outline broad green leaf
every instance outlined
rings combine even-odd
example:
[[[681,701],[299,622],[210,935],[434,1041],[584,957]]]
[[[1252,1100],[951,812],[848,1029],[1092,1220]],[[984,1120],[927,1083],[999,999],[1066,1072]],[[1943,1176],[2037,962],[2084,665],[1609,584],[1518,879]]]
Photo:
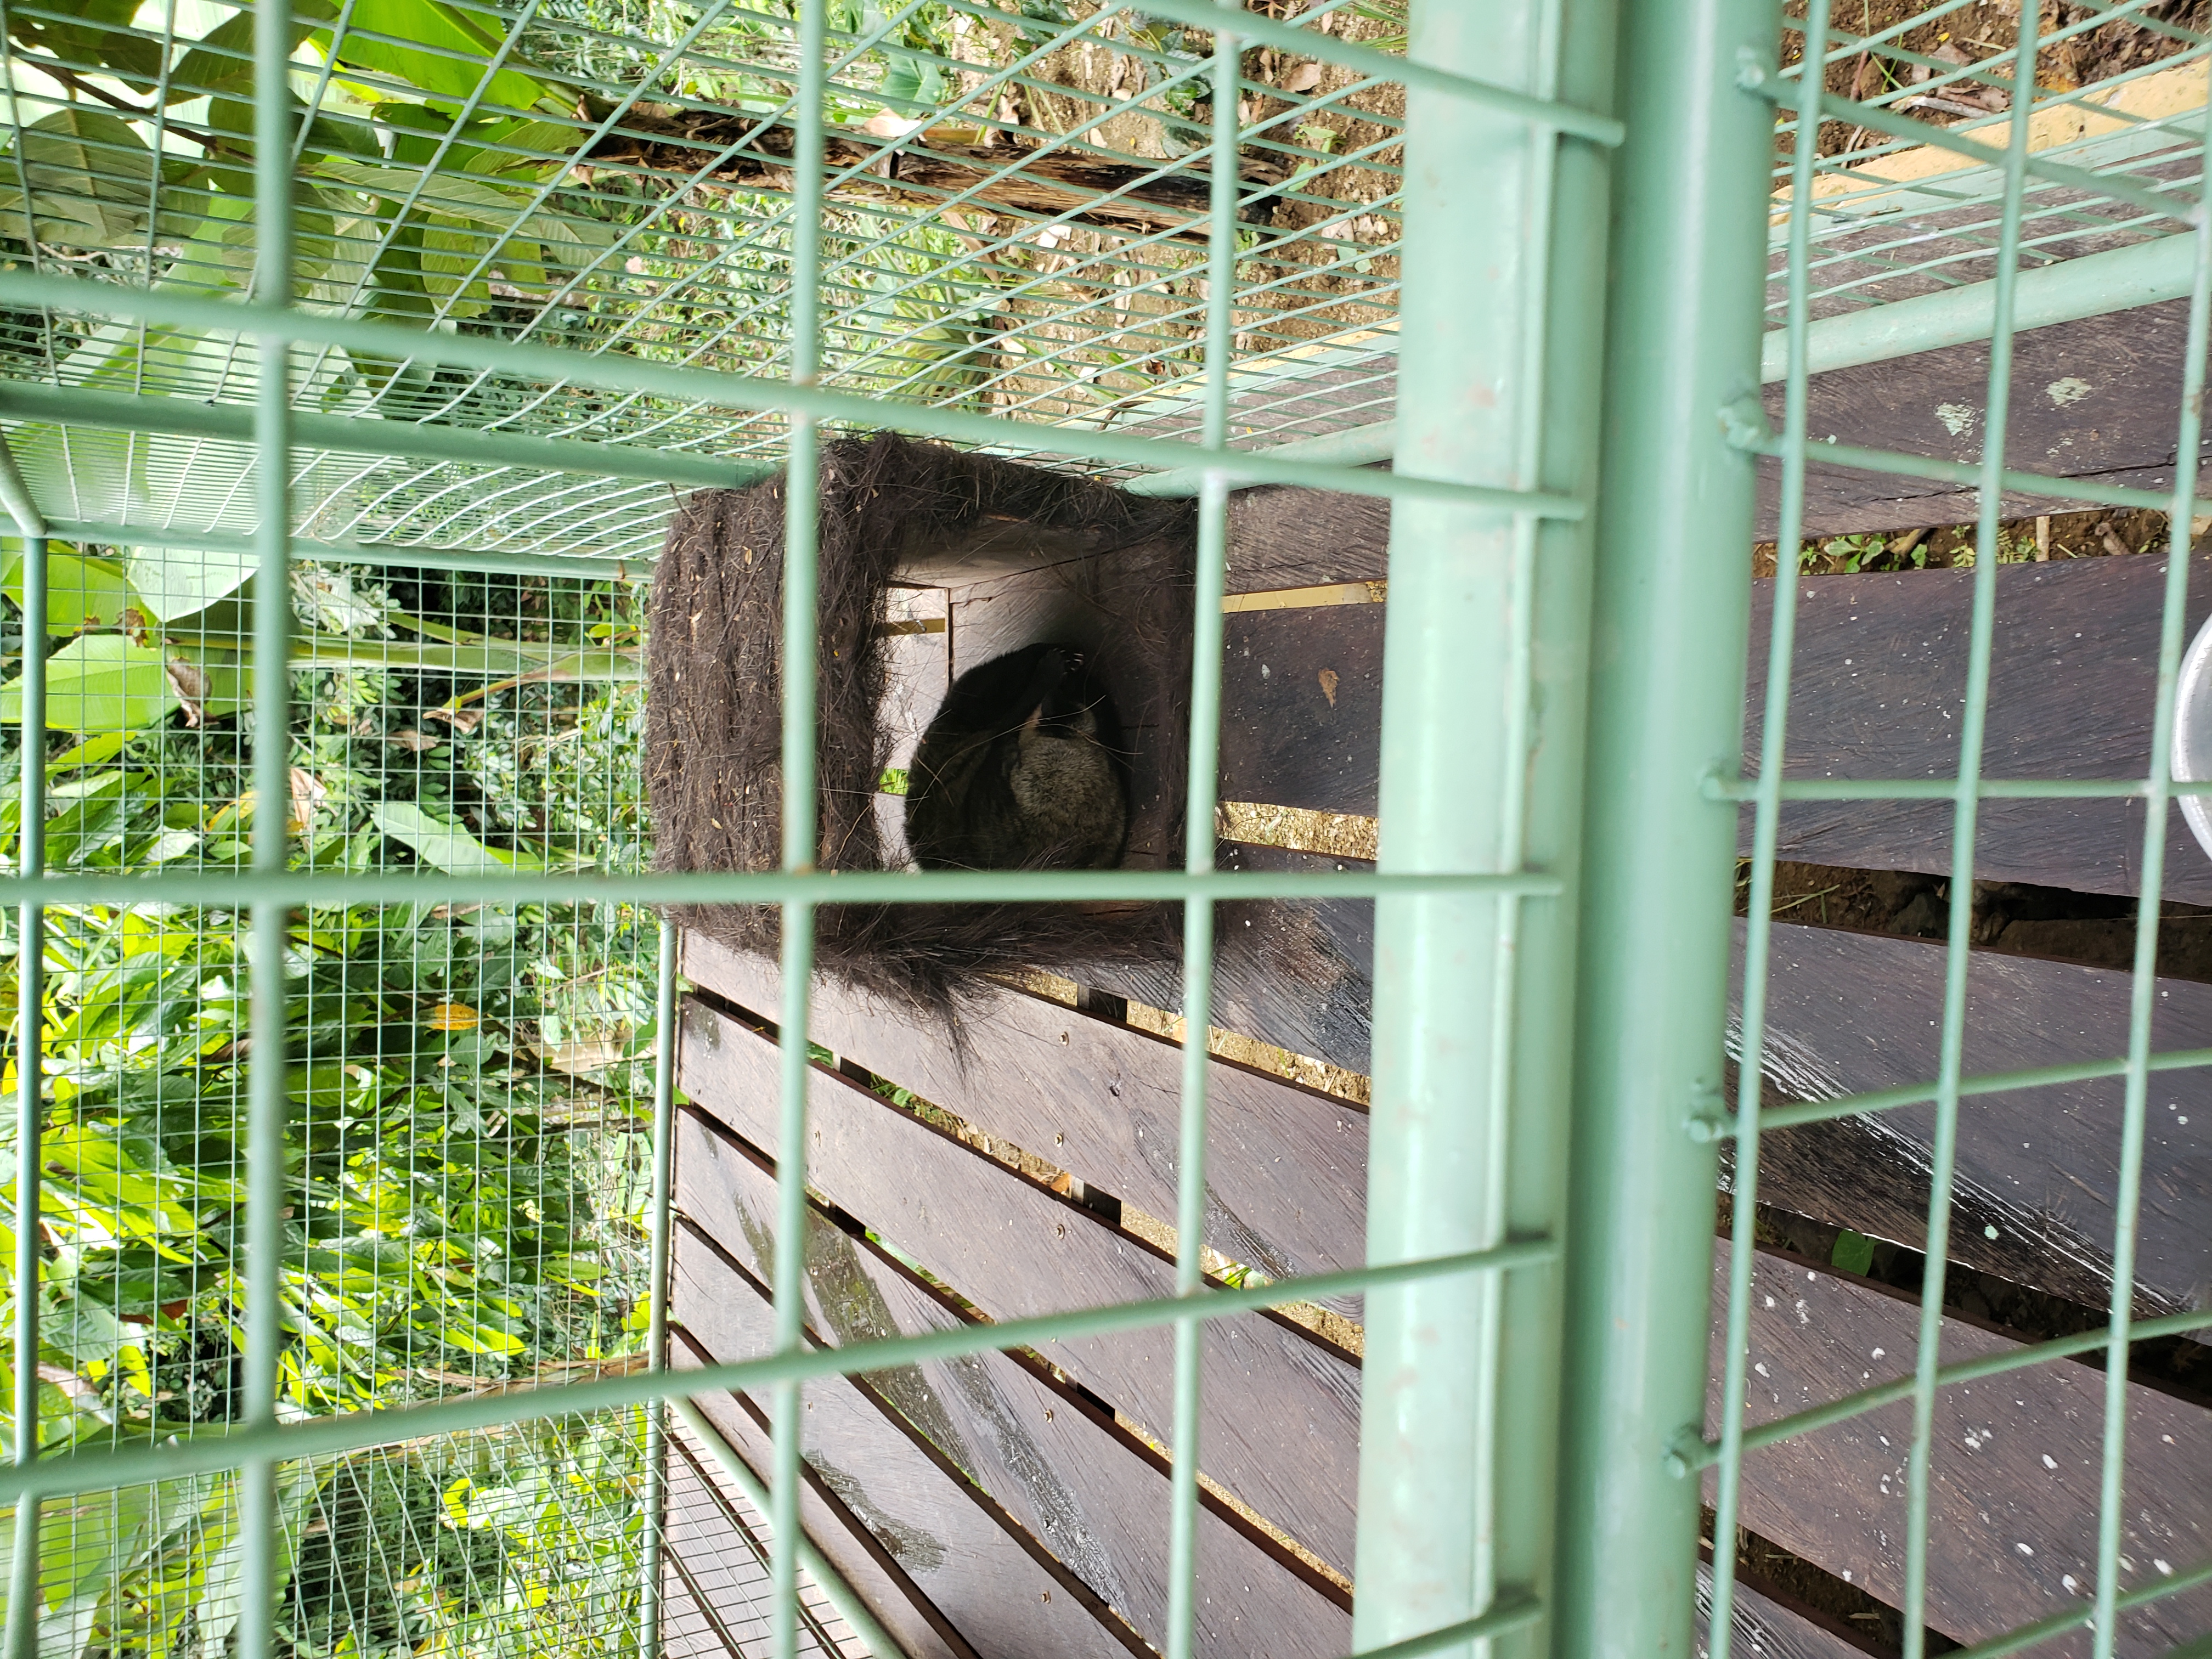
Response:
[[[172,71],[167,98],[172,103],[201,95],[251,94],[255,79],[254,14],[250,9],[236,12],[203,37],[199,44],[188,52]],[[292,43],[295,47],[314,31],[314,22],[329,21],[337,10],[328,0],[292,0],[290,10]]]
[[[112,561],[82,555],[56,544],[50,546],[47,556],[47,633],[72,636],[88,629],[121,627],[125,611],[135,609],[149,617],[151,614],[128,580],[123,566]],[[11,550],[0,573],[0,590],[20,608],[24,601],[23,552]]]
[[[88,735],[131,730],[159,721],[181,705],[167,674],[165,656],[160,649],[136,645],[118,635],[81,636],[54,653],[47,664],[46,726]],[[21,723],[23,717],[20,681],[0,686],[0,722]]]
[[[338,61],[363,70],[380,70],[437,99],[457,102],[466,100],[483,81],[483,66],[501,45],[501,34],[485,26],[471,11],[436,0],[356,0],[349,12],[348,33],[334,45],[327,30],[315,34],[316,44]],[[558,95],[544,83],[510,67],[492,76],[482,101],[516,110],[561,106]]]
[[[146,1329],[123,1324],[106,1305],[93,1298],[81,1295],[60,1298],[46,1311],[40,1324],[44,1340],[80,1364],[89,1361],[111,1362],[123,1347],[144,1340]]]
[[[114,248],[143,234],[154,193],[157,160],[132,125],[106,112],[70,106],[46,115],[24,131],[20,145],[0,155],[0,235],[27,240],[21,182],[28,181],[32,217],[39,241],[88,249]]]
[[[611,244],[614,227],[580,216],[528,210],[535,193],[526,187],[457,176],[455,170],[441,170],[425,178],[410,167],[335,158],[317,161],[313,170],[316,179],[331,180],[399,204],[411,201],[416,210],[454,225],[478,225],[496,233],[501,241],[509,237],[556,243],[572,249],[603,248]],[[494,244],[481,236],[473,244],[479,251]]]
[[[165,623],[196,615],[216,600],[241,587],[255,574],[256,560],[245,553],[142,547],[132,550],[125,562],[131,583],[151,618]]]
[[[418,805],[408,803],[387,803],[373,807],[371,815],[380,830],[408,846],[423,860],[450,874],[503,873],[544,869],[545,861],[526,852],[504,852],[487,847],[460,825],[436,817]]]
[[[878,90],[887,106],[901,116],[910,112],[909,106],[916,105],[935,106],[942,100],[943,78],[941,67],[908,53],[888,51],[884,52],[885,69]]]
[[[120,752],[127,740],[127,732],[111,732],[76,744],[48,760],[47,769],[50,775],[67,769],[91,767],[105,762]]]
[[[139,7],[139,0],[74,0],[71,5],[51,9],[68,15],[70,21],[40,16],[40,8],[8,9],[8,36],[19,43],[44,52],[76,68],[97,64],[132,76],[155,77],[162,55],[159,40],[125,32]]]

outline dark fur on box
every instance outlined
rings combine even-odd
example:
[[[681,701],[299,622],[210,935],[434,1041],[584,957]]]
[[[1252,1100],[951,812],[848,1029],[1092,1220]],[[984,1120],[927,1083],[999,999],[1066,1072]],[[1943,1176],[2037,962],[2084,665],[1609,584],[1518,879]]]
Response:
[[[888,866],[872,801],[890,745],[878,722],[886,686],[886,595],[898,576],[935,569],[1048,566],[1064,586],[1055,630],[1078,629],[1133,738],[1131,864],[1153,863],[1180,845],[1187,723],[1194,519],[1188,502],[1145,501],[1087,479],[882,434],[823,446],[819,486],[817,774],[820,868],[863,872]],[[770,872],[781,866],[781,681],[779,668],[787,497],[781,477],[740,490],[697,492],[678,511],[653,579],[647,649],[647,780],[659,870]],[[977,977],[1041,969],[1079,980],[1115,965],[1173,957],[1180,927],[1174,906],[981,905],[830,905],[817,913],[817,966],[863,989],[951,1014]],[[774,906],[677,907],[670,919],[749,951],[775,954],[780,915]]]

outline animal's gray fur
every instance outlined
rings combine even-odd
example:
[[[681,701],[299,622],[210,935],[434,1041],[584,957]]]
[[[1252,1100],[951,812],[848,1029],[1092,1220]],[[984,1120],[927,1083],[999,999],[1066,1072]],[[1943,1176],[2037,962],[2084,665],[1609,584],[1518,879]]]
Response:
[[[1108,868],[1119,861],[1129,827],[1128,798],[1110,702],[1087,675],[1082,653],[1073,647],[1046,643],[996,658],[962,675],[929,726],[909,770],[905,830],[916,860],[927,869]]]

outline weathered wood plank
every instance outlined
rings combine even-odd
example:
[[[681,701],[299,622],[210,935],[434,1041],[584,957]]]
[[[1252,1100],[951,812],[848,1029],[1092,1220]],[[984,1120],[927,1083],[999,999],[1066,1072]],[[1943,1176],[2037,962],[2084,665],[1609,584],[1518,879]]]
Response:
[[[1033,1659],[1048,1655],[1113,1659],[1143,1650],[1135,1639],[1094,1614],[1084,1589],[1030,1550],[1005,1516],[911,1436],[899,1420],[851,1380],[836,1379],[805,1387],[803,1450],[811,1485],[832,1493],[982,1659]],[[772,1314],[762,1290],[688,1228],[678,1230],[673,1256],[672,1297],[687,1310],[683,1329],[702,1356],[725,1362],[757,1357],[771,1348]],[[764,1410],[747,1397],[722,1395],[697,1401],[740,1456],[765,1479],[769,1439]]]
[[[1363,1074],[1368,1070],[1371,1047],[1372,902],[1359,901],[1263,900],[1217,904],[1212,1025]],[[1120,964],[1097,969],[1093,987],[1155,1007],[1180,1012],[1182,981],[1179,953],[1175,957],[1140,965]],[[1217,863],[1222,869],[1305,870],[1370,868],[1363,862],[1223,842],[1217,846]]]
[[[809,1036],[835,1053],[1156,1217],[1176,1214],[1182,1049],[1136,1030],[1012,990],[993,992],[963,1023],[963,1054],[945,1025],[823,980],[813,995]],[[1347,1103],[1218,1060],[1209,1066],[1207,1242],[1224,1255],[1279,1277],[1354,1267],[1364,1261],[1365,1114]],[[758,1015],[781,1008],[781,979],[775,964],[692,933],[684,939],[684,975]]]
[[[1378,784],[1385,605],[1364,605],[1232,613],[1224,619],[1219,791],[1221,798],[1346,813],[1373,814]]]
[[[808,1180],[830,1200],[933,1271],[994,1317],[1021,1316],[1173,1294],[1171,1264],[1138,1237],[1106,1224],[1094,1212],[1045,1190],[833,1073],[814,1071],[810,1095]],[[1352,1561],[1359,1395],[1357,1362],[1285,1321],[1250,1316],[1206,1322],[1204,1346],[1203,1468],[1228,1490],[1340,1571]],[[681,1019],[680,1085],[702,1113],[764,1151],[775,1142],[776,1050],[764,1036],[691,999]],[[1172,1330],[1160,1328],[1045,1345],[1045,1357],[1158,1436],[1173,1425]],[[694,1136],[684,1193],[705,1182],[716,1136]]]
[[[2094,1583],[2104,1375],[2088,1366],[2063,1360],[1944,1389],[1937,1401],[1930,1487],[1928,1622],[1957,1640],[1977,1642],[2082,1603]],[[1907,1530],[1904,1473],[1913,1409],[1909,1400],[1748,1455],[1744,1467],[1743,1525],[1895,1605],[1902,1599]],[[1754,1273],[1746,1423],[1754,1426],[1912,1371],[1917,1305],[1877,1287],[1762,1252]],[[2212,1413],[2135,1384],[2130,1387],[2123,1581],[2132,1589],[2212,1556]],[[2148,1659],[2212,1626],[2212,1590],[2202,1589],[2142,1607],[2120,1621],[2119,1652]],[[1944,1321],[1942,1352],[1948,1363],[2018,1346],[1962,1321]],[[1717,1431],[1725,1328],[1717,1318],[1710,1360],[1708,1431]],[[2039,1645],[2037,1654],[2087,1656],[2087,1636]],[[1716,1249],[1715,1305],[1726,1305],[1726,1242]]]
[[[2147,772],[2166,558],[2139,556],[2000,568],[1984,766],[1996,779],[2141,777]],[[1970,637],[1972,572],[1929,572],[1801,578],[1785,775],[1794,778],[1955,778]],[[2140,800],[1985,800],[1981,804],[1976,877],[2115,894],[2139,891],[2144,809]],[[1945,801],[1792,803],[1782,814],[1781,856],[1851,867],[1950,872],[1952,807]],[[2169,819],[2165,896],[2212,903],[2212,865],[2173,808]],[[1772,582],[1755,584],[1745,743],[1748,773],[1761,744]],[[2212,611],[2212,572],[2193,571],[2187,616],[2192,630]],[[1748,807],[1741,817],[1740,850],[1749,853],[1753,820]]]
[[[2187,301],[2181,300],[2020,332],[2014,337],[2012,392],[2006,434],[2008,465],[2047,475],[2156,489],[2171,489],[2186,352]],[[1814,376],[1808,386],[1808,430],[1817,438],[1952,460],[1979,462],[1983,441],[1990,349],[1984,341]],[[1972,522],[1979,507],[1975,492],[1954,485],[1814,465],[1808,467],[1804,524],[1810,533],[1890,530]],[[1771,459],[1760,463],[1758,535],[1773,537],[1781,467]],[[2067,510],[2066,501],[2008,493],[2002,511],[2008,517]],[[1780,428],[1784,388],[1778,383],[1765,389],[1770,419]]]
[[[901,1647],[915,1659],[982,1659],[977,1650],[951,1623],[903,1565],[816,1470],[804,1469],[799,1520],[803,1530]],[[772,1468],[771,1444],[764,1413],[741,1395],[711,1392],[691,1397],[722,1439],[765,1482]],[[692,1370],[722,1359],[697,1334],[679,1325],[672,1328],[668,1363],[674,1370]],[[765,1329],[765,1314],[755,1314]]]
[[[2108,1300],[2124,1087],[2115,1079],[1961,1099],[1951,1251],[1964,1264],[2097,1308]],[[1928,1081],[1938,1075],[1946,952],[1940,944],[1779,924],[1775,927],[1765,1082],[1770,1098],[1816,1100]],[[1926,1105],[1767,1135],[1761,1148],[1760,1200],[1917,1248],[1923,1246],[1935,1109]],[[1970,957],[1965,1066],[1967,1075],[2124,1054],[2131,985],[2124,973],[1977,951]],[[2212,1073],[2192,1071],[2155,1074],[2149,1099],[2136,1261],[2136,1305],[2148,1314],[2200,1305],[2212,1280]],[[2212,986],[2161,979],[2154,1006],[2153,1045],[2160,1050],[2212,1046]]]
[[[1121,1028],[1013,994],[975,1024],[972,1072],[964,1073],[942,1033],[823,988],[815,1000],[823,1040],[840,1053],[1155,1213],[1173,1192],[1172,1136],[1178,1099],[1174,1048]],[[2123,1085],[2111,1079],[1962,1101],[1951,1251],[1961,1264],[2094,1308],[2106,1302]],[[1775,1100],[1819,1099],[1925,1081],[1936,1075],[1944,969],[1940,945],[1783,924],[1773,931],[1766,1089]],[[1208,1164],[1219,1211],[1209,1217],[1209,1242],[1232,1257],[1295,1272],[1356,1262],[1364,1246],[1365,1121],[1338,1103],[1216,1063],[1218,1127]],[[1923,1243],[1933,1108],[1911,1108],[1770,1135],[1762,1152],[1761,1201],[1917,1249]],[[1979,951],[1971,957],[1966,1066],[1970,1073],[2108,1057],[2125,1052],[2129,981],[2123,973]],[[2136,1273],[2139,1308],[2148,1314],[2199,1304],[2212,1275],[2212,1073],[2175,1071],[2154,1080]],[[2212,1046],[2212,986],[2161,979],[2153,1031],[2158,1049]],[[690,943],[685,961],[708,985],[735,986],[775,1006],[773,969]],[[996,1085],[1007,1074],[1034,1079],[1018,1091]],[[993,1035],[1002,1018],[1017,1035]]]
[[[1388,500],[1284,486],[1264,486],[1232,492],[1229,499],[1227,592],[1243,593],[1387,578],[1391,506]]]
[[[1772,1597],[1739,1577],[1735,1589],[1731,1621],[1731,1653],[1752,1659],[1875,1659],[1876,1650],[1851,1637],[1845,1637],[1806,1613]],[[1709,1565],[1702,1561],[1698,1565],[1697,1607],[1693,1631],[1695,1659],[1710,1659],[1710,1616],[1713,1576]]]
[[[1087,1401],[1008,1355],[990,1352],[960,1362],[932,1362],[868,1377],[868,1383],[1152,1644],[1164,1648],[1169,1595],[1165,1465]],[[1226,1656],[1255,1653],[1334,1659],[1350,1646],[1349,1603],[1247,1534],[1209,1498],[1200,1519],[1199,1650]],[[810,1339],[833,1346],[953,1328],[963,1321],[945,1298],[864,1240],[855,1239],[810,1206],[805,1247]],[[757,1279],[769,1273],[776,1204],[773,1169],[745,1149],[715,1162],[716,1184],[686,1186],[687,1214]]]
[[[768,1525],[714,1460],[714,1455],[682,1422],[672,1422],[665,1443],[663,1643],[665,1654],[726,1656],[728,1659],[772,1659],[769,1614],[771,1581],[767,1561]],[[798,1588],[802,1611],[798,1651],[805,1656],[859,1651],[857,1638],[802,1566]]]

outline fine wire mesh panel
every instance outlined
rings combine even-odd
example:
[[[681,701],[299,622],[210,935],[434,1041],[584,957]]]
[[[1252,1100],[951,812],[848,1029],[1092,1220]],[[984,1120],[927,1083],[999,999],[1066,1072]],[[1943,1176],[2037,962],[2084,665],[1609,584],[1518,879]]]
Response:
[[[20,672],[0,689],[15,735],[14,1461],[9,1655],[1535,1650],[1549,1608],[1579,775],[1607,160],[1605,29],[1579,8],[295,0],[280,26],[219,0],[8,7],[8,146],[0,157],[1,586]],[[1753,669],[1744,988],[1728,1036],[1747,1088],[1724,1172],[1711,1441],[1638,1448],[1704,1474],[1713,1648],[1833,1654],[1838,1620],[1861,1619],[1911,1651],[2160,1652],[2202,1633],[2195,1407],[1781,1252],[1792,1133],[1877,1122],[1919,1220],[1866,1180],[1832,1218],[1864,1243],[2100,1290],[2136,1336],[2199,1330],[2185,1159],[2146,1126],[2154,986],[2141,956],[2110,1042],[2008,1080],[2014,1090],[2118,1079],[2087,1140],[2111,1142],[2105,1241],[1984,1198],[1966,905],[1934,976],[1860,966],[1906,1010],[1891,1075],[1810,1065],[1836,1026],[1771,988],[1811,949],[1771,919],[1778,854],[1812,846],[1808,805],[1838,864],[2016,879],[2049,852],[2039,791],[2121,814],[2086,890],[2143,894],[2185,838],[2163,772],[2199,433],[2206,55],[2197,9],[2172,3],[1793,9],[1778,76],[1748,46],[1712,99],[1754,100],[1769,388],[1723,411],[1738,458],[1760,458],[1757,535],[1902,580],[1911,549],[1865,533],[1981,514],[1971,556],[1909,573],[1959,684],[1926,706],[1941,762],[1799,775],[1819,595],[1784,581]],[[816,802],[787,802],[782,872],[654,874],[643,705],[647,575],[684,494],[772,483],[790,552],[781,673],[812,679],[818,518],[852,451],[825,446],[883,427],[1194,497],[1185,847],[1155,873],[813,870]],[[1183,900],[1180,951],[1098,982],[1023,980],[958,1036],[823,981],[809,991],[817,902]],[[2143,681],[2139,752],[2008,750],[1981,758],[2010,701],[1990,661],[2025,541],[1999,522],[2081,505],[2171,514],[2172,560],[2100,599]],[[1021,642],[1023,556],[998,514],[981,565],[903,575],[888,704],[925,717],[981,641]],[[2040,1456],[2088,1530],[1960,1525],[1991,1441]],[[1888,1507],[1856,1534],[1786,1529],[1838,1510],[1801,1463],[1853,1437]],[[781,959],[738,962],[657,902],[781,904]],[[1641,1199],[1692,1217],[1693,1248],[1667,1265],[1702,1310],[1711,1241],[1704,1180]],[[805,698],[785,711],[781,775],[812,776],[821,733]],[[2013,30],[2040,30],[2033,104],[2014,107]],[[1806,109],[1797,41],[1825,40],[1826,106]],[[1710,555],[1735,571],[1751,526],[1723,516]],[[1408,975],[1440,935],[1496,945]],[[649,1370],[717,1368],[692,1405]],[[1686,1560],[1656,1617],[1688,1627]],[[1767,1314],[1844,1345],[1796,1352]],[[2146,1182],[2182,1206],[2131,1229]],[[910,774],[863,781],[895,818]],[[1779,1540],[1793,1589],[1750,1569]],[[2095,1000],[2072,981],[2048,991],[2070,1018]]]
[[[298,8],[291,95],[316,113],[294,137],[300,307],[318,316],[397,321],[585,354],[739,373],[775,373],[790,337],[794,55],[788,9],[440,5],[433,20],[358,5]],[[1084,427],[1157,426],[1197,395],[1203,347],[1208,69],[1178,24],[1125,12],[1097,24],[1057,3],[1018,9],[924,0],[892,9],[841,7],[829,21],[820,303],[823,383],[866,395]],[[738,418],[696,398],[600,392],[582,379],[392,361],[325,344],[301,353],[295,407],[353,453],[319,453],[306,425],[292,482],[303,537],[496,550],[653,556],[670,482],[698,484],[769,467],[781,450],[781,417]],[[103,273],[214,300],[242,295],[252,269],[250,12],[191,3],[72,25],[68,9],[10,8],[14,173],[0,191],[28,266]],[[1389,406],[1401,93],[1385,82],[1260,51],[1239,93],[1243,166],[1236,372],[1256,388],[1241,432],[1264,441],[1382,420]],[[52,518],[155,531],[240,532],[252,519],[252,448],[242,427],[202,424],[188,433],[23,427],[15,442]],[[112,422],[155,422],[149,397],[222,404],[249,396],[253,361],[236,341],[196,331],[17,311],[6,326],[9,377],[103,396]],[[661,466],[611,486],[574,449],[568,477],[470,464],[476,448],[403,428],[649,446]],[[1402,8],[1337,0],[1305,21],[1387,50],[1404,33]]]
[[[307,906],[285,930],[286,1349],[278,1370],[279,1413],[292,1419],[629,1371],[640,1363],[647,1325],[656,922],[625,903],[519,906],[454,902]],[[59,904],[45,908],[38,1434],[46,1454],[200,1437],[241,1419],[252,937],[238,909]],[[293,568],[292,705],[283,805],[301,866],[326,871],[638,868],[647,845],[636,771],[635,600],[623,584],[305,563]],[[288,1468],[278,1486],[288,1587],[277,1627],[296,1651],[625,1650],[635,1643],[646,1431],[634,1409],[425,1441]],[[46,548],[46,808],[40,850],[50,872],[235,871],[247,860],[256,809],[246,656],[256,599],[235,559],[54,542]],[[50,1510],[41,1531],[41,1651],[219,1652],[240,1618],[240,1527],[236,1480],[218,1474]]]
[[[2175,1214],[2202,1190],[2188,1114],[2195,991],[2160,935],[2172,896],[2194,896],[2207,854],[2183,822],[2192,699],[2176,694],[2182,652],[2204,613],[2188,570],[2202,517],[2201,410],[2211,265],[2202,208],[2209,64],[2201,8],[2076,5],[1891,7],[1814,0],[1786,8],[1771,253],[1765,398],[1732,410],[1733,442],[1764,458],[1759,535],[1774,537],[1773,579],[1755,600],[1744,772],[1738,973],[1727,1040],[1744,1077],[1723,1161],[1723,1232],[1702,1467],[1718,1572],[1709,1652],[1757,1649],[1724,1613],[1737,1577],[1796,1553],[1838,1569],[1874,1598],[1863,1618],[1900,1651],[2096,1655],[2193,1651],[2212,1620],[2202,1466],[2208,1447],[2188,1342],[2205,1330],[2202,1274],[2170,1290],[2180,1257],[2199,1254],[2203,1228]],[[1824,933],[1786,860],[1947,877],[1925,944],[1889,949]],[[1993,954],[2013,882],[2106,895],[2133,921],[2111,959],[2045,945],[2040,963]],[[2054,562],[2053,517],[2084,508],[2154,514],[2154,543],[2101,568]],[[1838,1528],[1779,1496],[1821,1473],[1856,1482],[1857,1514]],[[2081,725],[2052,724],[2029,680],[2084,709]],[[1911,553],[1936,525],[1962,526],[1940,560]],[[2104,400],[2075,439],[2071,405]],[[1807,1159],[1832,1164],[1823,1196]]]
[[[300,903],[52,902],[26,911],[9,943],[45,969],[17,1145],[37,1134],[39,1221],[17,1237],[18,1460],[207,1444],[226,1431],[445,1401],[490,1425],[259,1464],[212,1451],[193,1475],[53,1498],[14,1525],[10,1653],[764,1651],[776,1570],[752,1501],[634,1407],[499,1419],[518,1389],[620,1380],[656,1352],[654,1109],[666,1109],[668,952],[619,882],[586,903],[478,897],[483,878],[620,877],[645,870],[639,589],[679,488],[750,481],[783,464],[790,420],[714,394],[808,357],[834,392],[1069,428],[1267,444],[1378,423],[1391,413],[1401,91],[1372,68],[1405,48],[1403,8],[1352,0],[1309,9],[1305,25],[1364,49],[1365,71],[1258,46],[1221,70],[1204,29],[1054,5],[829,8],[805,50],[790,9],[295,5],[280,76],[249,9],[182,3],[8,10],[9,143],[0,213],[11,273],[152,292],[183,311],[135,319],[66,299],[17,305],[6,319],[9,447],[52,539],[9,541],[11,598],[34,631],[8,714],[51,734],[16,750],[18,870],[70,879],[301,872]],[[502,346],[495,356],[410,356],[403,333],[302,335],[289,356],[289,445],[268,435],[269,354],[216,310],[259,296],[311,317]],[[817,1592],[801,1590],[788,1636],[800,1651],[866,1650]],[[313,884],[413,877],[420,902],[324,902]],[[285,499],[294,558],[270,581],[270,501]],[[284,696],[268,683],[271,605],[283,612]],[[1235,399],[1233,423],[1194,415],[1206,386]],[[690,372],[610,385],[596,364]]]

